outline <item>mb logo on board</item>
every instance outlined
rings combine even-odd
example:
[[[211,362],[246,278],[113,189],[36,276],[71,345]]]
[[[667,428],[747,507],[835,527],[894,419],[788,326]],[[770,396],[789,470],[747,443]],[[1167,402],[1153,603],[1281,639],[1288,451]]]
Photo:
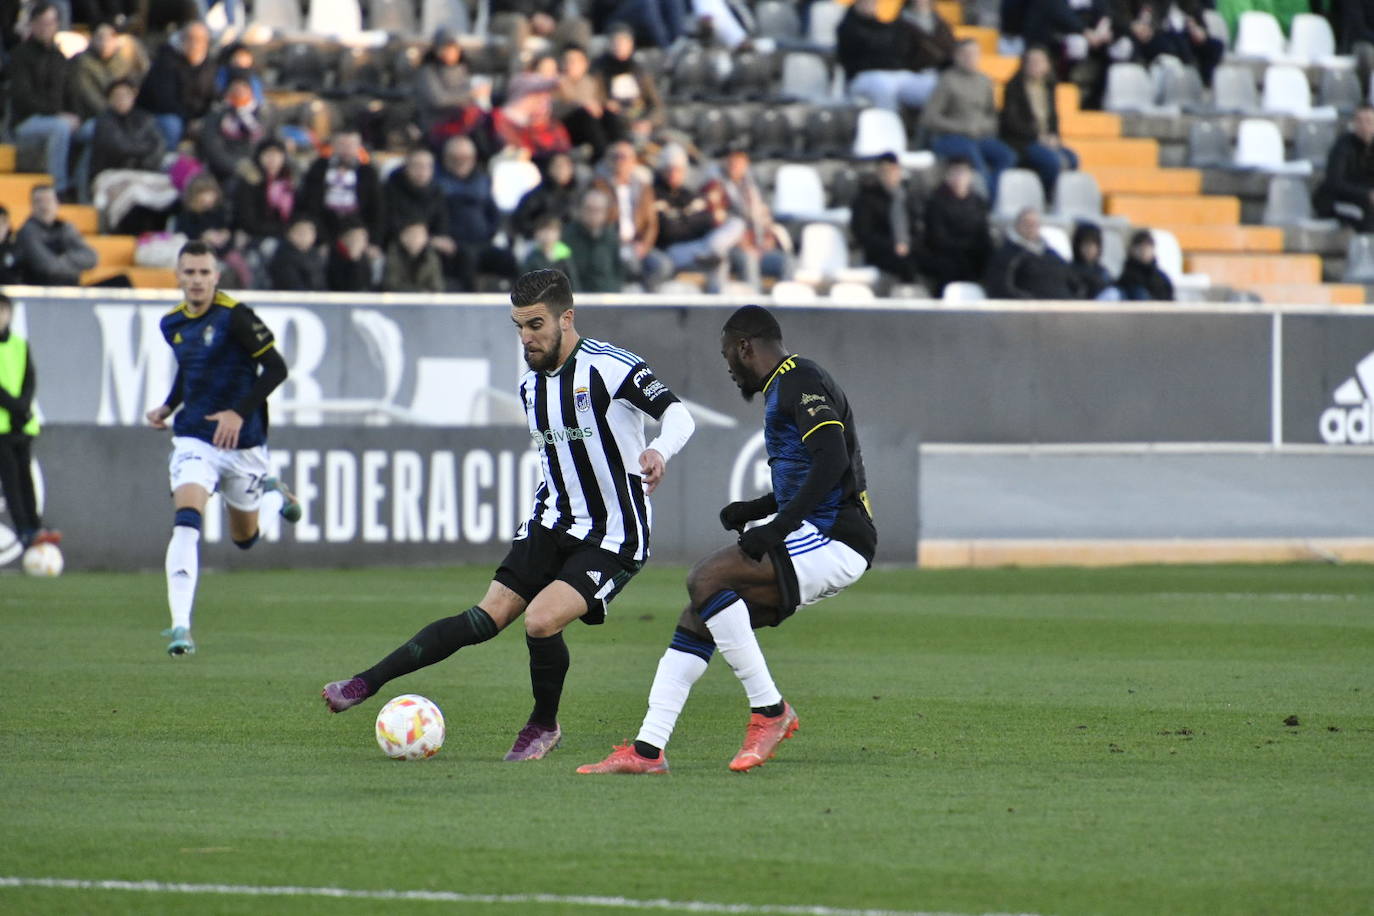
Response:
[[[1356,366],[1354,375],[1343,382],[1332,395],[1335,406],[1329,407],[1320,415],[1319,428],[1323,441],[1328,444],[1371,444],[1371,424],[1374,419],[1374,372],[1374,352],[1370,352]]]

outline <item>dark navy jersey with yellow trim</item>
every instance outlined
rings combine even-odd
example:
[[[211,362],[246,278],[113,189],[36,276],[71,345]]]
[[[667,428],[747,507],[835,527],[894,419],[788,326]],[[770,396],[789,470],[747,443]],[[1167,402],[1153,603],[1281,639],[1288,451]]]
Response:
[[[806,517],[821,533],[848,545],[871,561],[876,549],[876,539],[866,487],[865,474],[853,413],[845,394],[828,372],[808,358],[792,355],[782,362],[765,384],[765,443],[776,503],[782,509],[797,495],[813,462],[806,440],[825,427],[840,427],[849,461],[841,479]]]
[[[217,292],[211,306],[198,317],[191,317],[185,302],[162,318],[161,332],[176,354],[181,382],[182,406],[175,416],[173,427],[175,435],[193,437],[212,443],[216,422],[205,419],[208,415],[232,408],[248,395],[258,377],[257,359],[274,346],[273,334],[250,309],[222,292]],[[238,448],[250,448],[266,443],[268,428],[267,408],[265,402],[245,418],[238,439]]]

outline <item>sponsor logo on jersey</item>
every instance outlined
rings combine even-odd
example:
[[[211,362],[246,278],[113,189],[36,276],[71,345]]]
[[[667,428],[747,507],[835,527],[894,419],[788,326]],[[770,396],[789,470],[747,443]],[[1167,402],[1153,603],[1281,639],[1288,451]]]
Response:
[[[652,372],[647,366],[637,371],[632,379],[632,383],[641,390],[647,400],[653,401],[666,390],[666,386],[660,381],[654,378]]]
[[[1374,352],[1370,352],[1355,366],[1355,374],[1346,380],[1334,391],[1332,398],[1334,405],[1324,410],[1319,419],[1319,431],[1323,441],[1328,444],[1369,444],[1374,441]]]
[[[602,580],[602,575],[600,571],[595,570],[586,571],[588,577],[595,585],[600,585]]]
[[[173,342],[174,346],[183,343],[183,339],[179,331],[174,334]]]
[[[591,426],[577,427],[569,427],[565,426],[558,429],[536,430],[531,433],[532,442],[537,447],[548,445],[555,445],[560,442],[567,442],[592,438],[596,434]]]
[[[801,404],[804,405],[812,403],[819,403],[823,404],[827,401],[824,395],[810,394],[803,394],[801,397]]]
[[[215,334],[214,326],[207,326],[202,335],[204,346],[208,347],[212,344]]]
[[[574,393],[574,401],[575,407],[578,412],[586,412],[591,410],[592,406],[592,401],[589,389],[586,387],[578,387]]]

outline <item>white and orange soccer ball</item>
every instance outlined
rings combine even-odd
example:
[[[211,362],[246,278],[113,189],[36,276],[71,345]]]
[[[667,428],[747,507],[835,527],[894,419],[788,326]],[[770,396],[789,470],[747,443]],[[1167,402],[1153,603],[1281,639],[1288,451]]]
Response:
[[[64,568],[64,559],[60,550],[56,545],[49,543],[40,543],[29,547],[23,555],[22,560],[23,569],[29,575],[39,577],[55,577],[60,576]]]
[[[446,731],[444,718],[437,705],[423,696],[408,694],[396,697],[385,704],[377,716],[375,730],[377,743],[387,756],[397,760],[416,760],[431,757],[439,751],[445,741]]]

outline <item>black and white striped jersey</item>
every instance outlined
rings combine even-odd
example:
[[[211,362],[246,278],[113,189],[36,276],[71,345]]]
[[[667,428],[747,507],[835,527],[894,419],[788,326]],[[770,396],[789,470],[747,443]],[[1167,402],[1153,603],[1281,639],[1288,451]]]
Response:
[[[596,339],[582,337],[565,363],[553,374],[526,371],[518,386],[533,443],[541,451],[543,475],[529,523],[566,533],[629,560],[643,562],[649,555],[651,508],[643,492],[639,459],[645,449],[644,416],[660,419],[669,405],[679,400],[637,355]]]

